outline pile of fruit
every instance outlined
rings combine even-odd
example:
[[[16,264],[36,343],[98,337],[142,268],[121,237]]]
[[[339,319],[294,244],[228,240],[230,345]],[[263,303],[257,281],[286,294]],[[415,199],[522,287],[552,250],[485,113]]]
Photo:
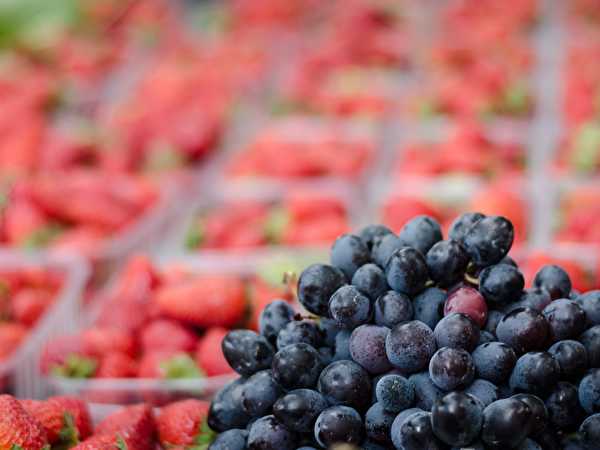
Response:
[[[0,271],[0,364],[15,352],[40,319],[55,301],[63,284],[63,274],[49,269],[36,268],[20,269],[8,269],[4,267]]]
[[[600,446],[600,291],[575,292],[569,274],[557,265],[542,266],[527,289],[524,276],[508,254],[514,239],[513,223],[502,217],[467,212],[453,222],[444,241],[440,225],[429,216],[416,216],[396,234],[382,225],[367,226],[358,235],[344,234],[333,243],[330,264],[313,264],[303,271],[298,282],[298,299],[308,314],[298,316],[287,302],[274,301],[261,313],[259,333],[249,330],[230,331],[221,344],[226,360],[241,377],[224,387],[213,400],[206,423],[220,433],[209,449],[287,450],[324,448],[344,442],[365,449],[394,449],[403,450],[456,448],[521,449],[594,449]]]
[[[220,350],[221,341],[229,329],[238,326],[248,326],[256,329],[259,315],[265,305],[274,298],[291,300],[292,293],[285,287],[274,286],[256,274],[246,275],[223,271],[219,272],[195,273],[188,268],[178,265],[159,268],[147,258],[141,256],[132,259],[115,284],[99,301],[100,308],[93,324],[77,334],[58,337],[47,344],[40,362],[43,372],[53,376],[72,378],[135,378],[176,379],[223,375],[231,372]],[[113,396],[112,401],[118,403],[128,402],[127,394]]]
[[[324,245],[349,229],[347,206],[342,199],[331,193],[301,189],[296,189],[284,194],[283,198],[276,200],[253,198],[233,198],[205,211],[201,210],[188,229],[185,241],[185,247],[192,250],[199,249],[219,249],[223,250],[250,249],[272,245],[299,246]]]

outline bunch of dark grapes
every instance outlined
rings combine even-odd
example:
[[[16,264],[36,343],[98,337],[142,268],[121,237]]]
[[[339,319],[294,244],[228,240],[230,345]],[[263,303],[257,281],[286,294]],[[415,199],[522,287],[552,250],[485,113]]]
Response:
[[[422,215],[409,221],[397,235],[383,225],[368,226],[357,235],[341,235],[332,246],[330,264],[314,264],[305,269],[298,281],[298,300],[308,314],[298,316],[286,302],[274,301],[262,312],[259,334],[248,330],[231,331],[223,341],[224,356],[240,377],[215,395],[208,417],[208,425],[220,434],[210,446],[210,450],[306,450],[332,448],[361,448],[366,450],[509,449],[600,449],[600,290],[581,294],[573,291],[568,274],[558,266],[545,266],[536,274],[532,288],[525,289],[524,277],[508,254],[513,242],[514,228],[506,218],[468,212],[453,222],[446,241],[436,220]]]

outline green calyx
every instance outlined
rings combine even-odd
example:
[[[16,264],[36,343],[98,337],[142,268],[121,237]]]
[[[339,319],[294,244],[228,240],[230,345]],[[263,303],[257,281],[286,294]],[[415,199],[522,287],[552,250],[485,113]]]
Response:
[[[205,376],[196,363],[189,355],[181,353],[183,354],[178,354],[160,363],[160,367],[163,372],[166,379],[201,378]]]
[[[193,250],[197,249],[201,247],[204,241],[205,234],[203,225],[201,220],[195,220],[194,222],[187,232],[185,239],[185,248],[189,250]]]
[[[596,169],[600,161],[600,124],[594,123],[587,123],[582,125],[575,138],[569,160],[570,165],[582,172],[590,172]]]
[[[116,441],[116,445],[117,449],[122,450],[128,450],[128,447],[126,443],[122,437],[118,436]]]
[[[290,220],[289,214],[285,208],[281,207],[273,207],[270,211],[264,225],[263,233],[267,241],[272,244],[280,244],[283,237],[283,233],[289,224]]]
[[[53,241],[63,233],[64,229],[60,224],[55,223],[51,223],[34,231],[21,243],[22,247],[27,250],[33,250],[46,247]]]
[[[90,378],[95,374],[98,364],[95,359],[90,358],[79,355],[72,354],[67,357],[64,364],[52,367],[51,372],[54,376],[69,378]]]

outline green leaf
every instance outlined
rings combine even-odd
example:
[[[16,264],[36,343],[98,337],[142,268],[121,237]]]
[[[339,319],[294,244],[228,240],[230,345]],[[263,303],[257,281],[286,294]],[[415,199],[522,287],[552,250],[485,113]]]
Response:
[[[51,223],[31,233],[28,237],[24,239],[20,246],[27,250],[33,250],[46,247],[54,240],[64,232],[64,228],[59,224],[55,223]]]
[[[600,162],[600,124],[596,123],[585,123],[579,130],[575,138],[573,145],[573,150],[570,155],[569,162],[576,170],[584,172],[594,171]]]
[[[205,376],[204,372],[200,369],[194,360],[188,354],[180,353],[167,360],[163,361],[160,365],[160,367],[163,371],[167,379],[201,378]]]
[[[265,223],[263,232],[267,241],[272,244],[277,244],[281,242],[285,229],[288,227],[290,220],[289,214],[285,208],[281,207],[273,207],[270,211]]]
[[[207,424],[206,420],[202,421],[202,422],[198,433],[194,440],[195,445],[194,450],[202,450],[207,447],[213,442],[217,435]]]
[[[527,84],[519,81],[511,84],[505,91],[501,109],[505,112],[511,114],[524,114],[529,110],[530,100]]]
[[[184,244],[186,249],[191,250],[199,249],[202,245],[204,240],[204,229],[202,221],[198,219],[194,221],[194,222],[186,234]]]
[[[19,445],[15,444],[13,444],[11,448],[11,450],[26,450],[24,449]]]
[[[117,441],[116,445],[119,450],[128,450],[128,447],[126,443],[121,436],[117,436]]]
[[[79,355],[72,354],[67,357],[65,363],[62,365],[57,365],[51,368],[51,373],[55,376],[70,378],[89,378],[93,376],[96,371],[98,363],[95,359],[90,358]]]
[[[68,411],[63,414],[63,427],[59,433],[59,440],[61,443],[66,445],[66,448],[71,448],[79,443],[79,433],[77,428],[72,414]]]

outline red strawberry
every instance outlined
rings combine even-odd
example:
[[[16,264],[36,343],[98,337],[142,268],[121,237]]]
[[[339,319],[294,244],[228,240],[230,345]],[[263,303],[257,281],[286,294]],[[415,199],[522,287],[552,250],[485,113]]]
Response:
[[[196,353],[196,360],[199,367],[205,372],[207,376],[213,376],[231,373],[234,373],[222,354],[221,343],[228,330],[223,328],[210,328],[205,334],[199,342]]]
[[[53,444],[59,440],[62,430],[70,426],[66,425],[67,419],[61,410],[57,405],[45,401],[29,400],[22,400],[21,403],[25,410],[43,426],[49,443]],[[78,441],[70,441],[70,443],[75,443]]]
[[[95,374],[95,377],[100,378],[124,378],[135,377],[138,371],[138,369],[136,361],[128,355],[118,352],[111,352],[104,356],[101,361]]]
[[[241,321],[246,311],[245,287],[243,281],[236,276],[201,276],[173,286],[165,286],[157,291],[154,300],[163,314],[173,319],[178,320],[202,327],[220,326],[227,327],[232,327]]]
[[[83,345],[86,353],[95,356],[103,356],[111,352],[119,352],[133,356],[135,353],[135,343],[132,335],[126,331],[112,327],[95,327],[85,331],[82,336]]]
[[[155,352],[146,353],[142,358],[139,364],[138,375],[139,378],[161,378],[168,379],[191,378],[197,378],[203,376],[202,372],[198,367],[193,359],[186,353],[167,351]]]
[[[129,441],[121,436],[109,435],[95,435],[74,447],[70,450],[129,450],[134,447],[129,447]]]
[[[207,428],[205,421],[209,407],[209,403],[194,399],[190,399],[173,403],[163,408],[157,420],[157,425],[160,443],[165,446],[178,445],[190,446],[209,443],[213,433]]]
[[[14,319],[27,326],[31,326],[36,323],[38,319],[53,300],[53,295],[49,292],[43,290],[30,288],[28,289],[23,289],[16,293],[12,299],[12,311]]]
[[[0,395],[0,427],[0,450],[12,450],[17,446],[25,450],[40,450],[47,446],[48,442],[45,432],[42,426],[36,419],[29,415],[19,401],[13,397],[8,395]]]
[[[48,398],[47,402],[56,405],[64,412],[68,412],[73,418],[75,427],[78,431],[80,439],[85,439],[92,434],[93,426],[89,410],[86,403],[78,398],[62,396],[57,396]]]
[[[175,321],[162,319],[152,322],[145,327],[141,333],[140,339],[142,347],[144,351],[182,351],[187,352],[191,351],[195,348],[197,341],[196,335],[191,330]]]
[[[86,356],[79,335],[68,335],[55,338],[48,342],[44,348],[40,360],[40,368],[43,374],[48,374],[56,368],[64,366],[72,356]]]
[[[8,357],[16,350],[27,334],[27,330],[23,325],[15,323],[0,323],[0,361]]]
[[[126,442],[128,450],[154,450],[156,428],[152,409],[149,405],[143,404],[126,407],[112,414],[106,418],[97,426],[95,434],[109,436],[116,439],[121,438]]]

